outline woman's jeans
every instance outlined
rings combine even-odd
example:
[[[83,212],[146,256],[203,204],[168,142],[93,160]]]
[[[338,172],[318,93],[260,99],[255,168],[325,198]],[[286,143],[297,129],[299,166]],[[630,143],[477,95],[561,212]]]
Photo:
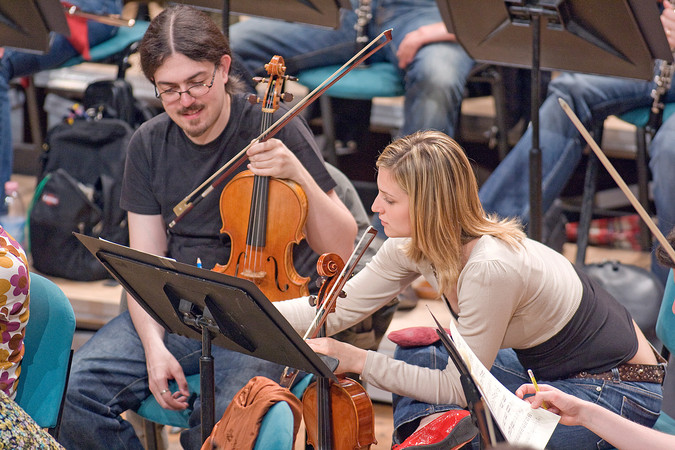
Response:
[[[541,383],[552,385],[562,391],[602,406],[633,421],[651,428],[659,416],[662,399],[662,388],[660,384],[638,382],[608,381],[593,379],[565,379],[561,380],[537,380]],[[394,417],[394,430],[393,443],[400,443],[415,430],[421,418],[431,414],[460,408],[456,405],[430,405],[409,398],[393,395]],[[558,425],[547,445],[547,449],[603,449],[614,447],[583,427]],[[490,372],[508,389],[513,392],[523,384],[530,382],[527,372],[520,364],[514,351],[510,349],[500,350]],[[452,364],[444,347],[440,342],[431,346],[406,348],[397,347],[394,358],[424,367],[444,369],[448,363]],[[478,448],[478,440],[474,439],[474,448]]]

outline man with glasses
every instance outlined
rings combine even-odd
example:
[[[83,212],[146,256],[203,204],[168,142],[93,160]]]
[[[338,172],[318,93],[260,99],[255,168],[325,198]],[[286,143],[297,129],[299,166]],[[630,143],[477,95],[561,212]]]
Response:
[[[261,107],[249,103],[245,94],[237,92],[237,81],[230,75],[231,55],[227,41],[210,17],[193,8],[179,5],[167,9],[152,21],[139,47],[142,70],[154,86],[166,112],[142,124],[130,141],[122,191],[121,206],[128,211],[131,247],[153,254],[164,255],[192,265],[199,259],[206,269],[229,260],[229,243],[220,242],[221,223],[219,204],[223,183],[171,228],[166,227],[173,218],[173,207],[250,143],[259,133],[262,116]],[[125,410],[137,408],[142,400],[152,393],[161,406],[170,410],[185,410],[191,403],[185,376],[198,373],[202,342],[166,332],[131,298],[128,311],[111,321],[75,353],[67,394],[60,437],[67,449],[90,449],[115,447],[142,448],[130,424],[119,417]],[[300,118],[291,121],[272,139],[252,145],[247,152],[248,166],[256,175],[295,180],[307,194],[309,207],[306,225],[307,242],[316,253],[335,252],[348,260],[356,235],[356,222],[334,191],[335,183],[326,170],[310,130]],[[221,416],[235,393],[254,376],[261,375],[279,381],[283,367],[215,346],[212,350],[215,365],[216,417]],[[194,427],[181,434],[183,448],[201,448],[199,404],[197,400],[190,424]],[[169,380],[176,380],[179,389],[172,392]]]

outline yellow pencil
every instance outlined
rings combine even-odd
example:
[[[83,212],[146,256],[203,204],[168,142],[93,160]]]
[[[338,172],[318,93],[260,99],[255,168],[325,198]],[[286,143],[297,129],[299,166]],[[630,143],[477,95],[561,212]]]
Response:
[[[528,369],[527,371],[532,383],[534,387],[536,392],[539,392],[539,388],[537,382],[531,369]],[[545,409],[547,409],[547,406],[545,402],[543,402],[541,406]]]

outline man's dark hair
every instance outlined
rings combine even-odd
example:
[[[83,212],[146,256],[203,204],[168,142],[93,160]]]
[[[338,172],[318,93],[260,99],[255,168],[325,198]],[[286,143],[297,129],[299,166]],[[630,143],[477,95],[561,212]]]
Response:
[[[192,60],[201,62],[206,61],[219,65],[222,55],[233,56],[227,39],[209,15],[193,7],[182,5],[175,5],[167,8],[152,20],[139,46],[141,67],[145,76],[154,84],[154,74],[167,58],[174,54],[181,54]],[[228,82],[225,87],[228,93],[233,93],[241,88],[241,82],[230,73]]]

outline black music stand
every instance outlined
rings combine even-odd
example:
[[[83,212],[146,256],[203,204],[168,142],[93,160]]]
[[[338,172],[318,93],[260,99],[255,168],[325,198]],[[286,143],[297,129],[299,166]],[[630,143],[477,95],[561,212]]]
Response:
[[[332,371],[295,331],[276,308],[252,282],[242,279],[181,263],[174,260],[149,254],[107,241],[80,234],[73,233],[143,308],[151,316],[169,332],[202,341],[202,355],[200,359],[201,428],[203,442],[209,436],[215,422],[214,370],[211,344],[338,381]]]
[[[436,0],[447,28],[455,33],[458,41],[473,59],[480,61],[532,69],[531,101],[532,143],[529,168],[530,178],[530,220],[528,232],[533,239],[540,240],[542,224],[541,185],[541,158],[539,139],[540,70],[562,70],[649,80],[653,77],[654,59],[673,60],[660,20],[657,4],[651,0],[632,0],[610,3],[599,0]]]
[[[56,32],[69,37],[70,33],[62,6],[59,0],[25,0],[19,1],[1,2],[0,7],[0,45],[37,53],[44,53],[48,51],[51,43],[50,32]]]
[[[272,18],[293,22],[305,23],[333,28],[337,29],[340,25],[340,19],[339,8],[352,9],[349,0],[258,0],[254,1],[248,0],[187,0],[180,2],[207,9],[222,11],[223,21],[222,25],[224,35],[229,38],[229,16],[231,12],[241,14]]]
[[[493,420],[489,409],[485,403],[474,379],[451,338],[445,329],[441,325],[432,312],[429,311],[437,326],[436,332],[460,374],[460,379],[465,396],[467,401],[467,405],[472,417],[474,423],[480,432],[481,449],[491,447],[494,443],[507,442],[498,424]]]

